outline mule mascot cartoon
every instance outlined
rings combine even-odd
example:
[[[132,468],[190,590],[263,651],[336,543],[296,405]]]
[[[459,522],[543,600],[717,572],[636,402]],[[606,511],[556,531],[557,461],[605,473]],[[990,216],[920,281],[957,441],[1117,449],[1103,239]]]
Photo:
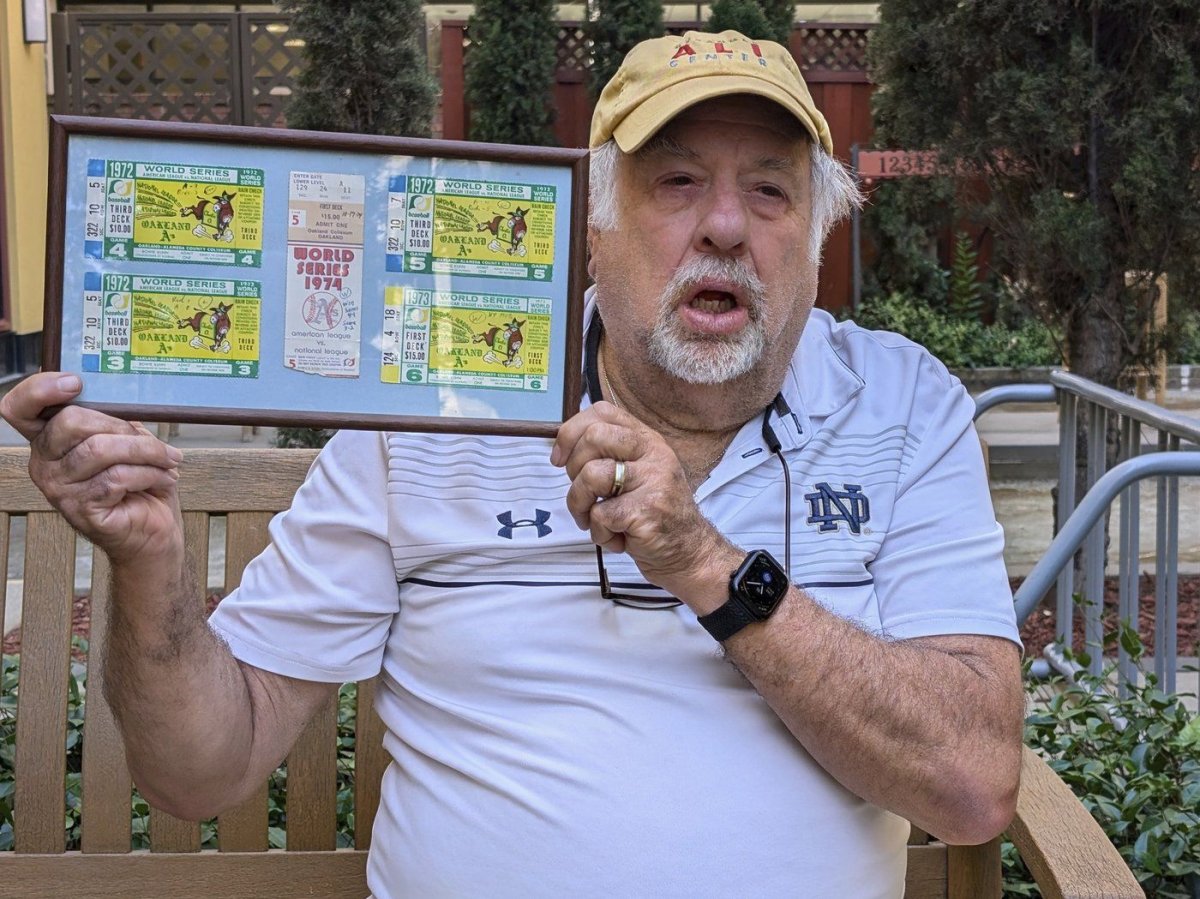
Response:
[[[511,234],[511,239],[506,240],[510,245],[506,252],[510,255],[517,255],[522,257],[526,256],[526,248],[523,243],[527,230],[525,218],[529,210],[523,210],[519,207],[505,215],[497,215],[489,222],[479,223],[476,231],[488,230],[494,238],[488,243],[488,248],[494,252],[499,252],[501,248],[501,227],[506,225]]]
[[[233,307],[219,302],[218,306],[208,310],[197,310],[191,318],[178,320],[179,329],[190,328],[197,333],[189,343],[193,348],[202,348],[205,344],[204,331],[211,327],[212,333],[212,343],[208,348],[213,352],[229,353],[230,347],[227,335],[231,327],[231,321],[228,313]]]
[[[507,367],[521,368],[524,362],[518,353],[523,343],[523,336],[520,329],[526,322],[514,319],[505,325],[491,327],[488,331],[474,335],[471,342],[484,342],[489,348],[483,357],[484,361],[494,364],[501,364]]]
[[[223,190],[221,194],[212,198],[213,208],[211,214],[214,224],[205,224],[205,214],[210,201],[204,198],[199,198],[197,203],[192,206],[180,208],[180,217],[194,217],[198,223],[191,233],[202,237],[208,235],[208,228],[214,228],[213,239],[217,241],[232,242],[235,237],[230,229],[235,213],[232,201],[237,195]]]

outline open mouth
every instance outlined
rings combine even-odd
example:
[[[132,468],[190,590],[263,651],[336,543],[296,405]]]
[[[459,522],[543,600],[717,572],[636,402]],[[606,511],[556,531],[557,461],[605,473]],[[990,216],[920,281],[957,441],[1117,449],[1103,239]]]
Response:
[[[735,296],[729,292],[717,290],[703,290],[693,297],[689,305],[698,311],[710,314],[718,314],[728,312],[737,307],[738,302]]]

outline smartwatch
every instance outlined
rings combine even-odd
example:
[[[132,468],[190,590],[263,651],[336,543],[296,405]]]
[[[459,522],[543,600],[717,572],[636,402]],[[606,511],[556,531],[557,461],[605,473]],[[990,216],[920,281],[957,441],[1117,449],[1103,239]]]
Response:
[[[699,622],[717,642],[724,642],[749,624],[768,619],[789,590],[788,576],[780,564],[767,551],[759,549],[750,552],[735,572],[730,576],[728,601],[713,612],[698,618]]]

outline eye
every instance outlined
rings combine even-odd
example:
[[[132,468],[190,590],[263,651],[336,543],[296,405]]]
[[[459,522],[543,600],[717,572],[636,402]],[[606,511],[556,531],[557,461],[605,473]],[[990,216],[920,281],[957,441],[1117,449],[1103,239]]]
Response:
[[[758,185],[754,188],[759,194],[772,199],[783,200],[787,200],[787,193],[777,185],[767,183]]]
[[[664,186],[675,187],[684,187],[695,183],[695,178],[685,173],[673,173],[664,177],[661,182]]]

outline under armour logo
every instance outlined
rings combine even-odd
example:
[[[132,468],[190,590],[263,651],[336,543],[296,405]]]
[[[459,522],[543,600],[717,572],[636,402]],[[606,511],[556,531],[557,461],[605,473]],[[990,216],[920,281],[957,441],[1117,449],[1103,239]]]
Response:
[[[845,522],[853,534],[860,534],[862,525],[870,520],[869,502],[867,497],[863,495],[861,485],[845,484],[843,491],[836,491],[827,483],[816,483],[816,492],[805,494],[804,498],[809,504],[810,512],[807,523],[820,525],[819,532],[837,531],[839,522]]]
[[[550,534],[553,530],[547,523],[551,516],[549,511],[535,509],[535,518],[529,519],[513,520],[513,514],[511,510],[501,513],[496,516],[502,526],[498,531],[498,535],[507,539],[512,539],[514,530],[523,527],[535,527],[537,531],[537,537],[541,538]]]

